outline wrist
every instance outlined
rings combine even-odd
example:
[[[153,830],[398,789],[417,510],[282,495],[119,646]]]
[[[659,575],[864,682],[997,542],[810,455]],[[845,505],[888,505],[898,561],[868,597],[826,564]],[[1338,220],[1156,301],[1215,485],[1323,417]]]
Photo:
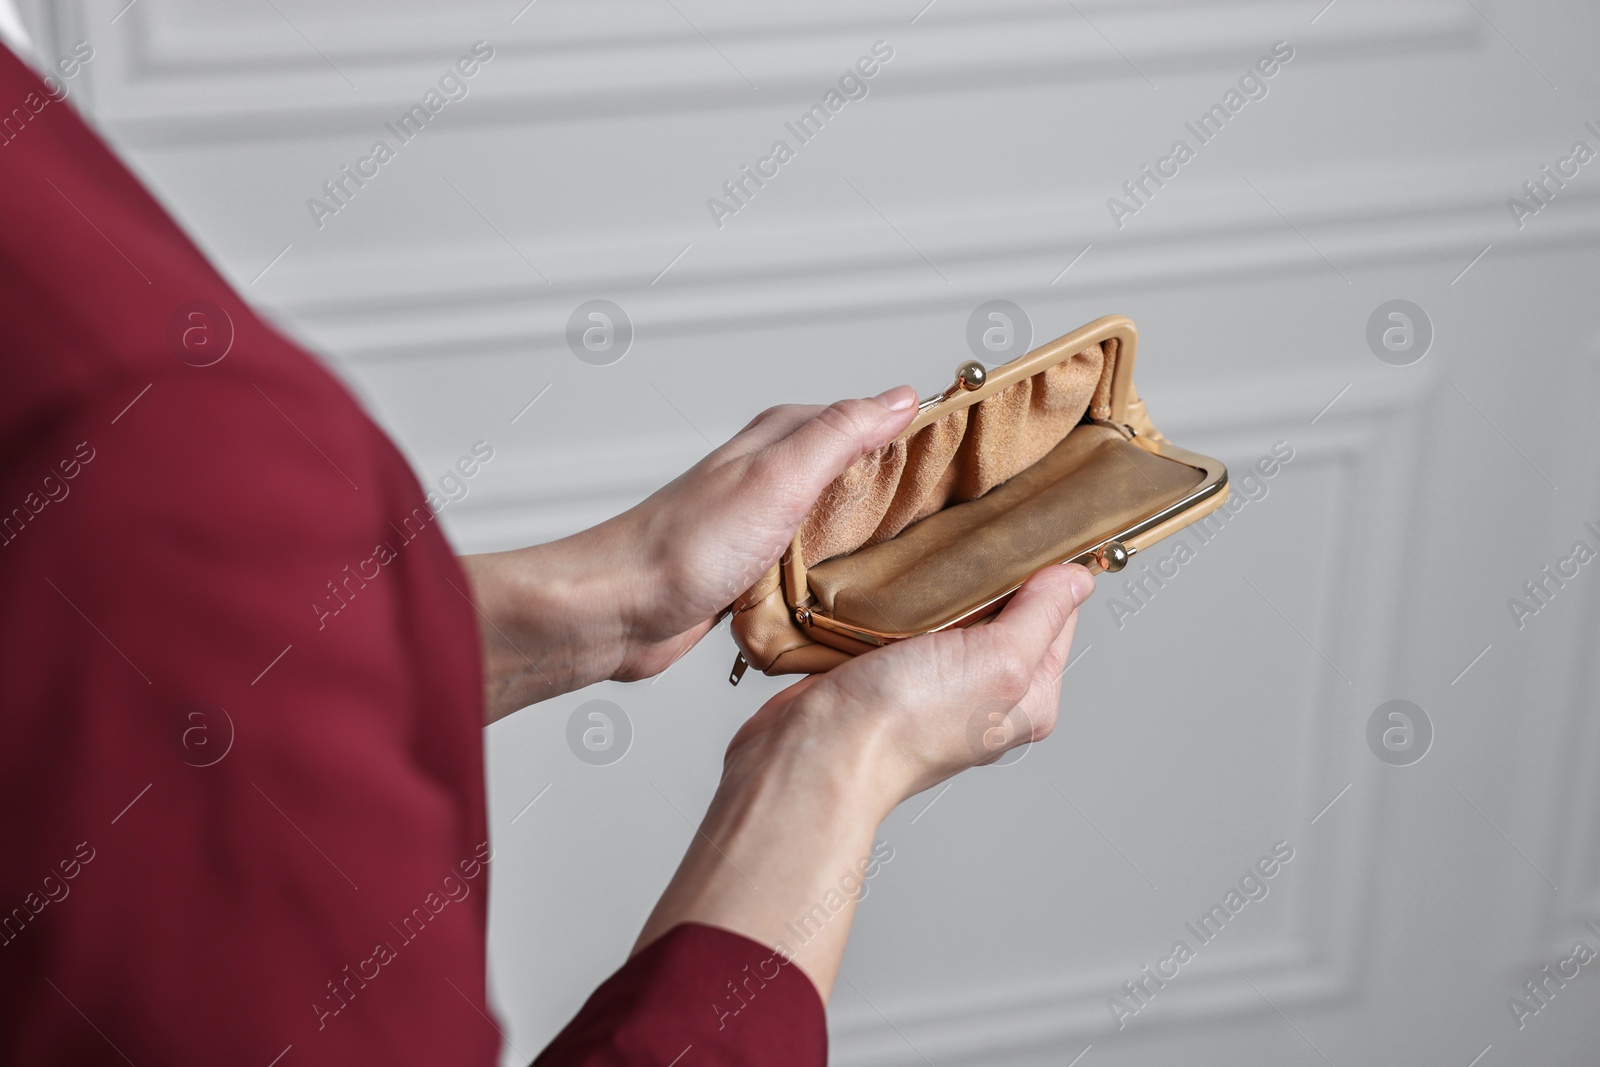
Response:
[[[757,717],[774,716],[772,727],[755,733],[747,742],[736,737],[725,761],[724,786],[736,786],[745,780],[758,780],[768,790],[805,796],[820,809],[829,808],[868,824],[869,834],[900,802],[898,760],[880,718],[843,714],[846,710],[812,690],[789,702],[765,708]],[[818,815],[832,817],[832,810],[819,810]]]
[[[729,749],[724,775],[683,861],[640,936],[636,951],[681,922],[700,922],[731,930],[769,946],[806,973],[826,1001],[834,982],[857,902],[866,894],[866,882],[894,852],[873,847],[876,830],[892,804],[879,783],[873,754],[829,726],[823,716],[803,708],[769,704]]]
[[[486,696],[490,721],[523,707],[610,677],[626,655],[628,625],[621,605],[620,570],[578,541],[579,537],[507,552],[467,557],[462,562],[472,582],[484,647]]]

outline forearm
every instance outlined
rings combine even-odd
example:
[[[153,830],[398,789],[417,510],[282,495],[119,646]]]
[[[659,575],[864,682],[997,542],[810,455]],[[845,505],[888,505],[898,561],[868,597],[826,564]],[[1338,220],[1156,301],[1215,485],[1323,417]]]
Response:
[[[681,922],[699,922],[731,930],[771,947],[806,972],[826,1002],[834,984],[864,880],[882,858],[873,855],[873,835],[894,802],[877,785],[870,745],[849,744],[813,730],[797,744],[801,729],[785,730],[781,724],[730,757],[723,780],[683,860],[639,938],[635,953]]]
[[[732,440],[629,511],[568,539],[525,549],[463,558],[480,620],[485,665],[486,719],[492,721],[524,706],[604,679],[637,680],[661,673],[711,630],[720,611],[779,559],[816,496],[855,459],[887,442],[915,416],[916,396],[909,387],[898,387],[873,400],[847,400],[825,408],[775,408],[763,413]]]
[[[627,654],[629,622],[621,597],[627,584],[617,580],[625,561],[611,559],[604,539],[588,531],[559,541],[506,552],[461,557],[478,615],[484,658],[486,721],[490,722],[530,704],[612,677]]]

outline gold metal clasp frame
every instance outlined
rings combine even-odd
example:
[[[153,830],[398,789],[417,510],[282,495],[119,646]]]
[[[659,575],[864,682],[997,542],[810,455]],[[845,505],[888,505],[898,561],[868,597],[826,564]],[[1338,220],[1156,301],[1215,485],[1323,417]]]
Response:
[[[987,380],[987,372],[982,363],[976,360],[967,360],[957,366],[953,383],[944,392],[921,400],[918,405],[918,412],[924,411],[964,391],[974,391],[982,387]]]
[[[1078,563],[1100,572],[1121,571],[1134,554],[1172,532],[1162,528],[1196,509],[1203,509],[1197,519],[1219,506],[1225,500],[1228,483],[1226,468],[1219,461],[1153,438],[1133,436],[1129,442],[1148,452],[1203,471],[1203,481],[1180,500],[1123,529],[1111,533],[1056,560],[1055,564]],[[839,647],[842,639],[847,650],[859,651],[924,634],[972,624],[999,610],[1021,586],[1020,581],[996,597],[962,612],[958,616],[928,629],[905,633],[878,631],[844,622],[818,613],[813,606],[794,609],[795,621],[822,643]]]

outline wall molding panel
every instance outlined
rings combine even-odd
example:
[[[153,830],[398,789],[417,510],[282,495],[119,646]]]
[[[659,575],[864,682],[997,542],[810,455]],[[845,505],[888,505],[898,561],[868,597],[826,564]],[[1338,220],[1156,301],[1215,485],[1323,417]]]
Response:
[[[1491,1065],[1511,1048],[1504,997],[1600,913],[1600,725],[1592,713],[1600,576],[1531,641],[1512,641],[1489,588],[1528,578],[1600,502],[1592,412],[1600,392],[1600,329],[1589,306],[1600,239],[1600,162],[1589,163],[1519,228],[1506,203],[1581,136],[1600,148],[1591,48],[1600,12],[1571,0],[1528,11],[1491,0],[822,0],[462,0],[20,0],[47,58],[86,38],[97,51],[70,88],[83,109],[253,305],[330,362],[431,485],[479,438],[496,454],[439,519],[461,551],[495,550],[569,535],[635,505],[769,403],[876,391],[891,373],[927,392],[945,386],[976,306],[1005,298],[1027,310],[1037,343],[1101,313],[1126,312],[1144,329],[1139,379],[1161,430],[1237,472],[1284,439],[1297,456],[1260,506],[1123,637],[1105,605],[1079,625],[1101,647],[1073,680],[1075,738],[1002,783],[959,789],[916,832],[862,918],[829,1014],[835,1063],[856,1067],[1064,1067],[1143,1067],[1152,1062],[1322,1063],[1410,1062]],[[722,745],[777,680],[724,681],[732,644],[721,632],[653,685],[606,684],[496,725],[487,758],[498,871],[490,966],[506,1033],[523,1050],[540,1047],[626,949],[714,785]],[[1121,1033],[1105,1007],[1206,882],[1269,832],[1298,850],[1258,927],[1214,944]],[[732,216],[713,219],[705,204],[881,38],[896,52],[859,103]],[[1106,204],[1280,38],[1296,45],[1294,64],[1118,226]],[[310,205],[478,39],[496,52],[429,132],[322,218]],[[596,692],[625,704],[637,727],[627,761],[601,770],[570,758],[559,721]],[[1426,762],[1401,769],[1368,747],[1368,717],[1395,696],[1425,704],[1438,730]],[[591,367],[568,350],[567,322],[579,305],[600,297],[625,309],[635,340],[621,362]],[[1436,344],[1419,364],[1395,366],[1372,339],[1375,310],[1399,297],[1426,308]],[[1086,825],[1006,821],[1061,769],[1080,777]],[[1515,1048],[1529,1062],[1571,1062],[1555,1035],[1588,1027],[1576,993]],[[1497,835],[1499,829],[1561,886],[1552,892]],[[1450,677],[1493,636],[1496,650],[1457,686]],[[510,818],[548,784],[553,796],[511,830]],[[1548,457],[1559,495],[1528,468]],[[1148,888],[1126,869],[1152,855]],[[982,912],[977,892],[1017,908]]]
[[[1435,168],[1382,167],[1342,174],[1288,174],[1274,178],[1272,200],[1296,221],[1291,227],[1245,184],[1198,184],[1167,204],[1174,212],[1118,234],[1104,218],[1097,229],[1064,223],[1060,207],[1038,203],[985,214],[911,217],[899,222],[948,282],[867,211],[854,211],[848,222],[713,232],[657,286],[650,280],[683,244],[683,231],[604,236],[579,244],[529,249],[550,270],[550,284],[539,283],[508,245],[493,235],[481,242],[379,255],[312,254],[256,286],[264,303],[322,349],[351,364],[434,358],[463,345],[510,350],[562,347],[567,316],[580,302],[601,295],[623,304],[638,329],[669,337],[816,320],[817,316],[866,317],[974,304],[1002,293],[1012,299],[1124,295],[1133,292],[1256,281],[1287,275],[1325,276],[1334,284],[1363,269],[1398,263],[1437,263],[1445,285],[1491,243],[1496,259],[1580,244],[1600,236],[1600,190],[1574,189],[1559,204],[1561,215],[1517,232],[1504,205],[1509,185],[1493,178],[1526,163],[1523,159],[1487,161],[1481,170],[1441,175]],[[1067,276],[1060,272],[1090,244],[1092,248]]]
[[[879,38],[916,56],[915,68],[881,80],[881,91],[896,94],[940,93],[1015,84],[1117,81],[1239,65],[1276,37],[1310,32],[1304,4],[1287,0],[1217,0],[1186,4],[1086,1],[1078,9],[1044,0],[1016,0],[988,5],[950,0],[917,17],[918,4],[823,2],[792,10],[762,8],[729,0],[683,0],[680,9],[647,0],[606,0],[584,3],[543,0],[515,20],[518,3],[374,6],[364,21],[346,10],[284,3],[291,26],[268,5],[227,8],[174,0],[143,0],[105,30],[99,28],[122,4],[116,0],[77,0],[60,21],[62,35],[114,32],[116,60],[96,71],[97,110],[127,144],[144,147],[364,130],[415,99],[454,55],[477,38],[489,41],[508,61],[482,80],[467,122],[517,125],[570,119],[746,107],[804,98]],[[1315,32],[1322,57],[1407,53],[1478,47],[1485,28],[1467,0],[1416,0],[1410,3],[1350,5],[1319,21]]]

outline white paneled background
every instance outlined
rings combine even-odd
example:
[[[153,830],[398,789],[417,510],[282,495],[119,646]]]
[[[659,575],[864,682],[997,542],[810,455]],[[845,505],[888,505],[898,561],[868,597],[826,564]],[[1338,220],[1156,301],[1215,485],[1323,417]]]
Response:
[[[445,519],[463,550],[513,546],[570,532],[635,503],[769,404],[871,394],[903,380],[934,392],[963,357],[968,313],[995,297],[1021,304],[1042,341],[1105,313],[1128,313],[1142,328],[1138,384],[1167,435],[1242,468],[1286,440],[1295,459],[1120,629],[1111,577],[1085,611],[1057,734],[1014,765],[984,769],[907,804],[882,829],[896,856],[871,885],[830,1013],[835,1062],[855,1065],[1590,1064],[1600,1061],[1600,966],[1586,967],[1519,1029],[1506,1001],[1600,921],[1600,729],[1594,717],[1600,576],[1588,566],[1519,630],[1506,603],[1600,521],[1593,411],[1600,396],[1600,162],[1587,166],[1519,229],[1505,202],[1581,139],[1600,150],[1600,12],[1579,0],[997,0],[740,3],[723,0],[521,1],[70,0],[22,4],[47,59],[85,38],[96,50],[73,95],[247,296],[329,360],[395,436],[426,482],[483,438],[497,455]],[[782,680],[725,681],[733,646],[722,631],[652,685],[604,685],[522,712],[487,733],[493,829],[492,978],[511,1063],[530,1059],[623,958],[713,790],[727,736]],[[1106,1005],[1279,839],[1296,857],[1195,961],[1119,1030]],[[894,59],[735,216],[715,226],[706,202],[880,40]],[[320,230],[305,204],[480,39],[495,57]],[[1105,204],[1280,40],[1294,59],[1119,230]],[[596,695],[619,703],[637,730],[627,758],[603,769],[577,762],[563,742],[567,714]],[[1366,747],[1367,716],[1395,696],[1421,704],[1436,729],[1428,757],[1409,767],[1386,766]],[[590,367],[565,347],[567,315],[593,297],[621,304],[637,334],[620,363]],[[1394,368],[1367,350],[1367,316],[1394,297],[1422,305],[1437,333],[1426,359]]]

